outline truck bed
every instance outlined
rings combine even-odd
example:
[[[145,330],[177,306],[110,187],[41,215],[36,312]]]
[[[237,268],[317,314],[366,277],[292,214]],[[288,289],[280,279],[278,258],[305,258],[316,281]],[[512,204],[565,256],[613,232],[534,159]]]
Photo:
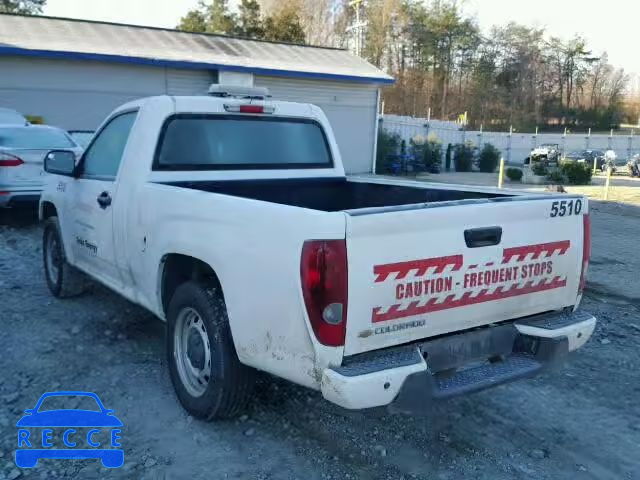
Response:
[[[315,179],[287,179],[223,181],[183,182],[171,183],[175,186],[235,196],[329,212],[370,208],[473,199],[505,197],[510,195],[459,190],[425,188],[353,181],[340,178],[333,178]]]
[[[578,297],[585,243],[583,216],[588,213],[588,201],[576,195],[522,195],[511,201],[518,194],[474,187],[402,183],[394,184],[374,179],[314,178],[310,179],[290,179],[170,182],[170,186],[305,208],[323,212],[347,212],[342,235],[340,218],[331,239],[345,239],[348,278],[348,292],[344,355],[350,356],[501,322],[573,307]],[[304,239],[290,242],[290,250],[297,256],[305,241],[322,238],[327,230],[310,227]],[[321,222],[319,216],[273,208],[273,220],[303,218]],[[261,252],[265,242],[256,238],[251,248]],[[289,234],[276,228],[275,238]],[[245,210],[262,211],[243,204]],[[432,204],[441,208],[420,208]],[[233,209],[228,197],[224,204]],[[266,207],[263,216],[269,221]]]

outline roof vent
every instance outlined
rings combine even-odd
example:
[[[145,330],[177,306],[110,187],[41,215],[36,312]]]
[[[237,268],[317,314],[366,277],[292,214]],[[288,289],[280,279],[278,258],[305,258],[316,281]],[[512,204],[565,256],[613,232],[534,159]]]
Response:
[[[221,98],[232,98],[256,100],[264,100],[271,97],[268,89],[264,87],[247,87],[235,85],[230,85],[212,84],[207,92],[211,96]]]

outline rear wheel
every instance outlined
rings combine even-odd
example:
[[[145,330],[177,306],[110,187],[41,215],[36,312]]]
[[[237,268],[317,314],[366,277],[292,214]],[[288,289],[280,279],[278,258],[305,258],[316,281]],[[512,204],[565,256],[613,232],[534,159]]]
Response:
[[[86,288],[86,279],[82,273],[73,267],[67,262],[59,226],[58,218],[54,216],[47,219],[44,224],[43,243],[43,258],[45,277],[48,287],[51,292],[55,297],[60,298],[75,296],[83,293]]]
[[[177,289],[169,305],[167,319],[167,351],[170,375],[179,400],[186,410],[195,417],[206,420],[228,418],[237,415],[245,408],[254,384],[254,370],[240,363],[238,359],[229,326],[226,308],[223,298],[215,286],[188,281]]]

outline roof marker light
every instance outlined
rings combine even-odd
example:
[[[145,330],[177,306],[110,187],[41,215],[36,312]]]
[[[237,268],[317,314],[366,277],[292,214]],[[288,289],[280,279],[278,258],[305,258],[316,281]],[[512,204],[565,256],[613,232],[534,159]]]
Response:
[[[270,114],[274,113],[275,109],[274,107],[261,105],[254,105],[250,104],[244,105],[239,105],[225,104],[224,107],[227,112],[236,113],[266,114]]]

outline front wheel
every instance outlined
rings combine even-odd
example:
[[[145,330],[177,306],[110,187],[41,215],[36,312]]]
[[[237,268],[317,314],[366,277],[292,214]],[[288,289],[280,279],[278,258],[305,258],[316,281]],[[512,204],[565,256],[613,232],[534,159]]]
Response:
[[[75,296],[83,293],[86,287],[86,280],[83,274],[68,263],[66,257],[58,220],[58,217],[49,217],[45,222],[43,236],[43,255],[44,271],[47,284],[50,291],[55,297],[60,298]]]
[[[167,352],[170,375],[179,400],[185,409],[194,417],[209,421],[215,419],[229,418],[237,415],[246,407],[254,382],[254,370],[241,364],[237,356],[230,329],[225,305],[221,294],[215,286],[194,282],[188,282],[178,287],[170,302],[167,318]]]

